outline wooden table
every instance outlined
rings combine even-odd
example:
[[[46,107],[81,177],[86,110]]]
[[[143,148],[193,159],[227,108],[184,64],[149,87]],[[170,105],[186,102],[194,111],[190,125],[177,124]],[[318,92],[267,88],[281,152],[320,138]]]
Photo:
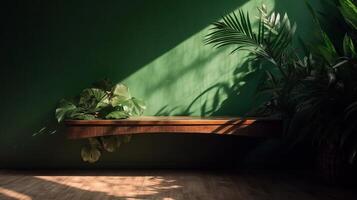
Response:
[[[67,120],[65,123],[67,130],[68,138],[75,139],[113,135],[138,134],[167,133],[198,134],[210,134],[233,135],[256,137],[272,137],[281,135],[282,131],[282,124],[281,120],[268,118],[250,118],[228,117],[198,117],[176,116],[169,117],[157,116],[148,116],[144,117],[132,117],[127,119],[117,120]]]

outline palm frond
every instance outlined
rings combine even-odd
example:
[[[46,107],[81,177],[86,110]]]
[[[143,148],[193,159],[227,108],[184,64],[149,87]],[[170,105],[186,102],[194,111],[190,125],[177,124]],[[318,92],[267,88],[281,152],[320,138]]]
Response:
[[[357,30],[357,7],[353,0],[339,0],[339,5],[340,3],[339,9],[345,20],[354,30]]]
[[[335,60],[338,56],[337,51],[332,41],[328,35],[324,30],[321,25],[317,14],[310,4],[306,1],[305,0],[306,5],[312,16],[313,20],[316,25],[318,29],[321,41],[321,44],[319,44],[314,47],[312,45],[312,50],[319,56],[325,60],[328,64],[333,65],[333,64]]]
[[[217,22],[213,23],[213,28],[211,28],[212,32],[207,35],[205,40],[206,44],[213,44],[213,46],[218,48],[229,45],[234,45],[235,49],[231,53],[241,50],[250,51],[253,53],[262,57],[266,57],[268,56],[263,47],[259,41],[261,37],[260,35],[255,33],[252,29],[251,21],[248,13],[245,15],[241,9],[239,12],[239,17],[234,13],[228,15],[223,17],[222,21]]]
[[[296,29],[296,24],[291,25],[291,23],[286,13],[282,19],[279,13],[269,13],[264,5],[258,9],[260,12],[260,20],[257,22],[252,22],[248,12],[245,13],[240,9],[236,15],[234,12],[223,17],[222,20],[214,23],[210,33],[206,35],[205,42],[207,44],[213,44],[213,46],[218,48],[226,46],[233,46],[234,48],[231,53],[239,51],[248,51],[254,57],[258,59],[264,59],[278,66],[282,56],[291,43]],[[257,23],[257,27],[254,27],[255,23]],[[281,69],[283,75],[285,75]]]

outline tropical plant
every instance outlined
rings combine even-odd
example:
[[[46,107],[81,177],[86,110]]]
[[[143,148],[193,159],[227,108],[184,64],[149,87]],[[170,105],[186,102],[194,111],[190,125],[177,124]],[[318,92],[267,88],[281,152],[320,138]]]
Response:
[[[93,87],[84,89],[77,97],[69,99],[61,99],[58,106],[56,109],[55,114],[58,124],[54,130],[50,129],[47,127],[41,129],[39,133],[47,131],[51,133],[55,133],[64,120],[82,120],[105,119],[124,119],[133,116],[137,116],[141,115],[146,107],[143,101],[131,96],[128,87],[120,83],[114,85],[107,79],[94,83]],[[102,136],[104,137],[88,138],[88,144],[83,147],[81,151],[82,160],[92,163],[97,161],[100,157],[102,151],[114,152],[123,142],[125,143],[130,141],[130,136]]]
[[[269,14],[265,4],[259,9],[260,15],[258,25],[258,29],[254,29],[248,12],[245,14],[241,9],[238,15],[234,12],[223,17],[224,20],[213,23],[212,32],[207,35],[205,40],[207,44],[214,44],[214,47],[221,47],[229,45],[235,47],[231,54],[239,50],[248,51],[254,59],[262,59],[272,62],[280,71],[281,75],[286,79],[288,75],[284,69],[286,60],[286,55],[292,52],[289,50],[296,28],[296,24],[291,25],[290,21],[287,14],[284,14],[282,18],[280,14],[274,12]]]
[[[286,115],[291,116],[294,112],[294,104],[290,97],[290,93],[295,84],[303,77],[312,72],[310,68],[312,59],[308,56],[300,59],[293,47],[292,44],[296,28],[296,24],[291,22],[287,14],[282,14],[268,11],[267,7],[264,5],[259,9],[259,20],[256,22],[252,22],[249,12],[245,13],[241,10],[238,11],[238,15],[234,12],[223,17],[222,21],[214,22],[210,32],[205,39],[206,44],[212,44],[218,48],[226,46],[230,46],[234,47],[231,53],[243,51],[249,52],[249,61],[256,61],[262,63],[266,66],[272,65],[274,68],[268,67],[264,68],[266,72],[263,78],[263,83],[259,89],[260,93],[267,93],[273,96],[262,108],[264,112],[270,114],[273,112],[282,115]],[[256,66],[260,66],[258,63]]]
[[[302,80],[301,83],[294,88],[293,95],[297,102],[296,109],[296,114],[293,118],[297,118],[299,114],[303,113],[305,120],[309,122],[298,132],[295,131],[297,141],[303,140],[307,138],[315,142],[337,146],[347,152],[350,163],[355,162],[357,149],[357,122],[356,118],[357,110],[357,54],[355,49],[356,41],[352,39],[357,33],[356,25],[357,13],[357,6],[352,0],[338,0],[334,2],[341,14],[340,21],[345,21],[346,25],[345,34],[344,38],[334,40],[338,43],[333,43],[329,36],[321,26],[316,12],[308,5],[318,29],[320,37],[320,43],[310,47],[319,63],[319,67],[315,66],[314,72]]]
[[[303,41],[302,43],[307,55],[302,58],[297,54],[292,44],[296,25],[292,25],[287,15],[282,16],[278,13],[268,12],[265,5],[258,9],[260,14],[256,29],[252,26],[256,23],[251,21],[249,13],[244,13],[241,9],[238,15],[234,13],[229,14],[220,21],[214,23],[210,33],[205,37],[205,42],[219,48],[225,46],[234,46],[233,52],[248,51],[250,59],[272,64],[274,68],[267,69],[260,92],[269,93],[272,97],[263,108],[273,112],[281,113],[287,122],[285,133],[296,142],[303,140],[308,140],[319,143],[338,143],[349,150],[351,163],[356,159],[357,139],[356,133],[357,125],[355,118],[357,113],[357,82],[355,78],[357,74],[355,42],[356,37],[357,9],[355,2],[351,0],[332,0],[347,24],[345,36],[339,48],[322,28],[318,16],[308,3],[308,7],[319,30],[319,43],[312,45],[306,45]],[[295,122],[303,117],[307,122],[300,131],[292,130],[297,127]],[[350,145],[345,145],[347,140]]]

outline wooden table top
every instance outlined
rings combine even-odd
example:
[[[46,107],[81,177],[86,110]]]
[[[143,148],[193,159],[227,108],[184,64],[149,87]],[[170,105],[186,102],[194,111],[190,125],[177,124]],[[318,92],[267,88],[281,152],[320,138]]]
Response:
[[[210,134],[235,135],[248,136],[256,136],[263,137],[280,135],[281,131],[281,120],[269,118],[252,118],[230,117],[200,117],[174,116],[170,117],[158,116],[147,116],[143,117],[132,117],[127,119],[115,120],[69,120],[65,121],[68,138],[74,139],[94,137],[110,135],[140,134],[157,133],[179,133]]]
[[[246,118],[238,117],[209,117],[187,116],[142,116],[138,117],[131,117],[126,119],[110,120],[105,119],[91,120],[67,120],[64,122],[68,125],[128,125],[178,125],[182,124],[182,125],[186,124],[197,125],[215,125],[244,124],[250,124],[256,121],[276,121],[279,119],[269,118],[256,118],[250,117]]]

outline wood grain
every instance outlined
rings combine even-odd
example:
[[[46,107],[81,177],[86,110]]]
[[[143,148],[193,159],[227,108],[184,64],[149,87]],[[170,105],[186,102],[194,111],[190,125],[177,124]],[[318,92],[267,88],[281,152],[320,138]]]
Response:
[[[276,121],[279,119],[269,118],[252,118],[230,117],[206,117],[184,116],[142,116],[140,117],[131,117],[127,119],[111,120],[66,120],[66,124],[71,125],[130,125],[207,125],[211,124],[214,125],[237,124],[250,124],[256,121]]]
[[[183,133],[188,134],[192,133],[197,134],[211,134],[234,135],[257,137],[269,137],[278,136],[281,134],[282,124],[281,120],[266,118],[247,118],[215,117],[208,117],[204,118],[200,117],[135,117],[127,119],[119,120],[69,120],[65,121],[67,129],[67,138],[74,139],[103,136],[114,135],[160,133]]]
[[[132,171],[63,171],[58,170],[54,171],[21,171],[0,171],[0,200],[12,200],[16,199],[27,200],[45,200],[49,199],[58,200],[146,200],[258,200],[353,200],[357,199],[356,192],[353,187],[349,189],[339,187],[327,186],[317,181],[311,173],[300,172],[268,171],[233,172],[211,171],[148,170]]]

